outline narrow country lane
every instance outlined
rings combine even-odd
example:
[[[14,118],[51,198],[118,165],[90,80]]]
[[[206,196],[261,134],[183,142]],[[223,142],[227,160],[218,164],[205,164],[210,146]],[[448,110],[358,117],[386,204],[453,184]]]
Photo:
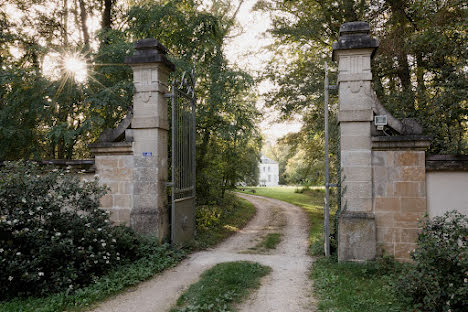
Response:
[[[166,312],[174,305],[177,299],[187,287],[197,281],[201,273],[216,264],[222,262],[246,260],[258,262],[271,267],[273,271],[262,280],[262,286],[249,298],[238,307],[238,311],[273,312],[287,312],[316,311],[315,302],[312,296],[312,284],[308,277],[309,271],[313,260],[308,254],[308,218],[306,214],[301,208],[282,201],[250,195],[241,194],[239,196],[248,200],[254,204],[257,210],[257,214],[244,229],[213,249],[194,253],[174,268],[166,271],[128,291],[100,304],[93,312],[128,312],[132,311],[145,312]],[[265,235],[271,232],[282,233],[282,239],[277,248],[270,252],[258,251],[254,248]]]

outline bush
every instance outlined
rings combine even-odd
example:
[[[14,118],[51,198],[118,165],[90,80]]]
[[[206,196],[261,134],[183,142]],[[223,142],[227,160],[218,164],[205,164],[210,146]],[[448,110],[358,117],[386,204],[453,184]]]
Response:
[[[458,312],[466,311],[468,304],[468,217],[454,211],[440,217],[436,217],[431,220],[426,220],[421,233],[418,238],[418,246],[412,254],[414,263],[400,281],[401,293],[404,297],[409,297],[415,308],[428,312]]]
[[[98,185],[98,181],[80,182],[77,178],[55,169],[47,172],[30,162],[19,162],[6,164],[0,171],[0,297],[5,298],[20,295],[42,295],[67,289],[73,289],[88,284],[99,276],[107,272],[113,265],[138,257],[138,238],[132,230],[122,227],[111,227],[107,211],[99,209],[99,198],[106,193],[106,189]]]

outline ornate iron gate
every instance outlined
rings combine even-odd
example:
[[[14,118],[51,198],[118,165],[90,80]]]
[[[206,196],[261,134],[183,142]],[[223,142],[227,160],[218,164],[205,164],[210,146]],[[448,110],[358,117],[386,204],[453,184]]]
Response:
[[[195,186],[196,180],[195,155],[195,136],[196,132],[195,123],[195,117],[196,101],[194,89],[195,84],[194,77],[194,72],[184,72],[180,81],[175,81],[172,85],[171,95],[172,103],[172,156],[171,154],[172,179],[171,214],[171,239],[172,243],[179,243],[191,240],[194,236],[195,232],[195,208],[196,190]]]

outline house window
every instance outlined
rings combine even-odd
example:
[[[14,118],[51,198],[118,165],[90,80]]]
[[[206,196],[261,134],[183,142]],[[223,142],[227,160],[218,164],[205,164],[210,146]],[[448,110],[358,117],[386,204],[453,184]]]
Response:
[[[271,182],[271,175],[268,175],[268,182]]]
[[[271,167],[269,165],[268,168],[268,172],[270,172]]]
[[[265,166],[264,168],[263,166],[263,172],[267,171],[266,170]]]

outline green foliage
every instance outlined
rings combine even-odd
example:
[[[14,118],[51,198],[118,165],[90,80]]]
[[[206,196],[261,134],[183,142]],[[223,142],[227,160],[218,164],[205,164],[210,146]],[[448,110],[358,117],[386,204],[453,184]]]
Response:
[[[105,1],[109,6],[111,19],[106,19],[101,1],[69,1],[47,0],[38,5],[32,0],[18,0],[10,5],[20,11],[32,13],[20,16],[21,22],[32,27],[31,34],[23,31],[20,23],[7,14],[5,4],[0,4],[2,26],[0,32],[0,141],[7,142],[0,147],[0,159],[80,158],[89,156],[88,144],[94,142],[105,128],[114,128],[131,108],[133,89],[131,68],[123,64],[125,56],[133,53],[132,42],[146,38],[156,38],[169,49],[169,58],[177,66],[169,80],[174,81],[185,71],[195,67],[197,107],[197,191],[199,203],[221,202],[226,191],[241,181],[255,183],[258,158],[261,142],[256,123],[259,116],[252,91],[255,82],[250,75],[229,64],[223,52],[226,41],[236,26],[230,2],[219,1],[207,8],[201,1],[185,0],[161,1],[130,1],[131,6],[126,9],[124,1]],[[65,54],[79,55],[87,62],[88,78],[85,82],[76,81],[63,66]],[[82,21],[81,4],[88,10],[85,20],[91,16],[102,17],[102,29],[89,31],[90,42],[86,44],[86,30]],[[58,57],[51,62],[59,63],[55,78],[44,71],[49,65],[46,60],[53,55]],[[46,5],[51,10],[40,10]],[[16,54],[9,53],[15,48]]]
[[[270,273],[271,269],[258,263],[243,261],[231,262],[221,263],[206,271],[201,276],[200,281],[190,286],[188,290],[178,299],[177,307],[172,309],[171,312],[213,312],[230,311],[233,305],[237,304],[251,292],[260,286],[260,278]]]
[[[468,217],[457,212],[447,212],[444,216],[426,220],[418,239],[418,245],[412,256],[414,263],[402,276],[399,287],[402,298],[409,298],[414,307],[424,311],[431,311],[435,312],[446,311],[458,312],[465,311],[468,304],[468,280],[467,276],[468,262]]]
[[[318,307],[319,311],[354,312],[398,312],[413,311],[398,297],[395,283],[403,267],[399,264],[394,262],[390,259],[384,259],[374,262],[362,263],[338,262],[334,259],[320,258],[314,262],[312,270],[311,277],[314,281],[314,290],[319,300]]]
[[[88,310],[91,305],[97,302],[105,299],[122,291],[131,286],[133,286],[178,263],[186,256],[184,250],[174,250],[167,244],[160,245],[153,239],[141,245],[141,258],[126,264],[115,267],[108,273],[103,276],[96,278],[94,282],[88,286],[71,291],[69,290],[43,298],[37,298],[33,297],[25,298],[16,298],[9,301],[0,302],[0,310],[6,312],[15,312],[19,311],[30,312],[35,312],[82,311]]]
[[[224,239],[233,234],[241,228],[245,226],[250,219],[255,215],[255,208],[251,203],[243,199],[239,198],[227,193],[220,206],[215,204],[197,206],[196,215],[197,235],[195,243],[195,247],[204,248],[216,245]]]
[[[33,163],[5,163],[5,167],[0,170],[0,247],[0,293],[4,298],[19,295],[42,295],[69,289],[76,289],[88,284],[111,269],[115,265],[142,257],[146,251],[141,249],[141,239],[128,228],[111,226],[107,212],[99,208],[99,198],[106,192],[105,188],[99,186],[97,180],[89,182],[81,182],[76,178],[55,169],[44,173]],[[146,244],[151,248],[156,247]]]
[[[306,0],[258,1],[257,9],[273,13],[273,23],[270,31],[276,41],[271,47],[276,55],[270,62],[264,77],[275,81],[279,87],[267,94],[267,104],[280,110],[283,118],[289,118],[297,114],[302,114],[305,126],[293,141],[298,146],[302,140],[314,142],[314,135],[323,136],[323,98],[324,60],[333,67],[331,60],[331,43],[336,40],[342,23],[360,20],[369,21],[374,36],[379,37],[380,45],[372,65],[375,89],[382,103],[397,118],[416,118],[423,126],[426,133],[433,136],[430,153],[442,153],[463,154],[468,152],[467,129],[467,82],[466,68],[468,57],[466,22],[468,11],[462,0],[436,1],[384,1],[372,2],[356,0],[326,1]],[[308,156],[309,166],[313,166],[313,162],[323,158],[313,154],[318,150],[302,148]],[[330,151],[334,154],[338,134],[334,129],[336,125],[332,122]],[[336,120],[336,96],[330,96],[331,121]],[[331,71],[330,82],[336,81],[335,73]]]

